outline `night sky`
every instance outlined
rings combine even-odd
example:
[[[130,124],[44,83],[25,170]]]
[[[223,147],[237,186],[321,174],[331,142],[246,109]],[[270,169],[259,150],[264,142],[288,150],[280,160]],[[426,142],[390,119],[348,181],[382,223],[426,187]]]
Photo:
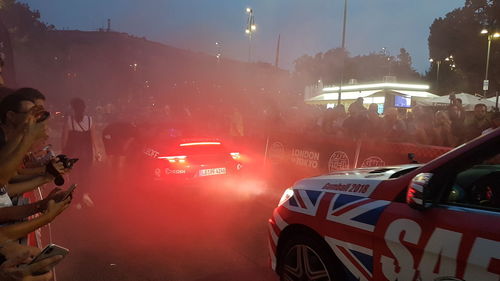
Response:
[[[342,0],[202,0],[51,0],[24,0],[31,8],[40,10],[43,21],[54,25],[59,29],[95,30],[106,26],[106,19],[111,17],[113,30],[132,34],[178,47],[207,53],[215,55],[217,50],[215,42],[222,42],[222,56],[246,61],[248,54],[248,39],[244,33],[246,21],[245,7],[252,7],[255,12],[255,18],[258,29],[253,41],[254,60],[270,62],[274,62],[277,37],[281,33],[281,68],[293,69],[293,60],[304,54],[314,55],[318,52],[341,46],[341,39],[343,4]],[[397,55],[401,47],[406,48],[413,57],[414,67],[420,72],[424,72],[429,66],[427,40],[430,26],[435,18],[444,16],[455,8],[463,6],[464,0],[349,0],[349,9],[347,33],[347,48],[354,55],[378,52],[385,46],[392,55]]]

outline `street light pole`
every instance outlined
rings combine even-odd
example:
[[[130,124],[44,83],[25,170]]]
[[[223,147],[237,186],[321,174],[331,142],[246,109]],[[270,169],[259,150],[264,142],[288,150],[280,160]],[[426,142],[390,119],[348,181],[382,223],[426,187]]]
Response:
[[[492,35],[489,35],[488,38],[487,58],[486,65],[485,76],[485,80],[483,81],[488,81],[489,65],[490,59],[491,43],[492,39]],[[483,95],[486,99],[487,91],[488,91],[485,84],[484,86],[483,84],[484,95]]]
[[[436,78],[436,90],[439,91],[440,77],[440,70],[443,60],[434,60],[432,57],[431,59],[430,57],[429,62],[433,63],[435,62],[437,67]],[[452,70],[455,69],[456,65],[455,66],[454,60],[452,55],[448,56],[449,57],[444,58],[444,61],[449,63]]]
[[[482,95],[486,98],[488,90],[488,86],[489,82],[488,78],[489,68],[490,58],[491,44],[492,40],[499,38],[500,38],[500,33],[496,32],[492,34],[489,34],[489,32],[486,28],[481,31],[481,34],[488,34],[488,40],[487,55],[486,64],[485,75],[485,79],[483,83],[483,88],[484,94]]]
[[[347,14],[348,0],[345,0],[344,5],[344,12],[343,23],[342,42],[342,59],[341,68],[340,83],[338,95],[338,105],[342,104],[341,103],[341,99],[343,82],[344,71],[345,63],[345,56],[344,58],[345,50],[345,42],[346,34]]]
[[[251,57],[252,37],[254,32],[255,34],[256,30],[256,26],[254,17],[254,13],[252,8],[247,8],[246,11],[247,15],[248,13],[247,26],[245,32],[249,37],[248,59],[248,62],[251,62]]]
[[[441,61],[437,61],[437,72],[436,83],[436,87],[439,92],[439,77],[440,69]]]
[[[248,61],[250,64],[251,60],[251,54],[252,36],[250,33],[249,37],[249,41],[248,54]]]
[[[222,47],[220,42],[216,42],[217,52],[216,56],[217,60],[218,65],[220,62],[220,61],[222,54]]]

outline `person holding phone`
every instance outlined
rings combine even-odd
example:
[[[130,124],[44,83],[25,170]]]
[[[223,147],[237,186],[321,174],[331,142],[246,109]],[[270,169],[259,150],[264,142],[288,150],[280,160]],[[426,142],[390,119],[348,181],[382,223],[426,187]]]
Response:
[[[4,87],[4,92],[10,93],[0,102],[0,117],[5,115],[5,122],[0,122],[0,147],[12,136],[12,129],[17,128],[19,124],[16,115],[11,112],[29,112],[34,115],[35,123],[40,123],[46,126],[45,121],[50,117],[50,113],[44,109],[45,103],[45,96],[38,90],[31,88],[22,88],[15,91]],[[45,157],[44,162],[37,161],[34,151],[44,151],[44,149],[38,149],[38,147],[47,146],[43,143],[45,139],[44,137],[33,144],[31,150],[28,155],[27,159],[24,163],[24,167],[18,171],[19,175],[14,178],[15,181],[20,181],[30,179],[34,176],[39,176],[46,173],[46,165],[48,160],[61,174],[67,172],[57,158],[53,159]],[[48,151],[44,152],[47,156]]]
[[[63,192],[60,188],[56,188],[50,192],[47,197],[41,200],[31,203],[23,205],[13,206],[6,206],[1,208],[0,215],[0,224],[11,223],[16,221],[25,220],[30,217],[36,214],[45,212],[47,210],[49,202],[52,200],[57,203],[62,201],[71,196],[73,191],[71,188]]]
[[[41,255],[42,252],[39,248],[27,246],[14,242],[6,241],[3,237],[3,242],[0,247],[0,280],[11,281],[47,281],[52,280],[53,276],[51,271],[53,267],[59,263],[64,257],[63,255],[56,255],[37,261],[33,261],[36,257]],[[0,234],[2,230],[0,226]]]
[[[58,216],[69,207],[72,198],[69,197],[59,202],[55,202],[54,200],[49,200],[46,208],[42,214],[30,220],[26,221],[19,222],[12,224],[6,225],[2,227],[3,232],[6,237],[11,240],[15,240],[20,239],[39,228],[46,225],[50,223]]]
[[[9,193],[9,181],[15,174],[20,165],[25,154],[34,143],[45,135],[45,129],[44,124],[36,121],[36,112],[31,109],[26,115],[22,124],[14,132],[6,143],[0,150],[0,207],[4,207],[9,208],[13,205]],[[64,200],[50,197],[42,206],[35,209],[38,213],[40,211],[44,213],[36,218],[31,220],[6,226],[3,229],[9,239],[18,239],[25,236],[36,229],[50,222],[69,206],[71,198]],[[6,209],[1,213],[5,214],[8,213],[10,209]],[[23,190],[14,190],[14,194],[18,191],[21,193]],[[29,190],[26,186],[20,188],[27,188],[23,191]],[[29,188],[34,188],[33,185]]]

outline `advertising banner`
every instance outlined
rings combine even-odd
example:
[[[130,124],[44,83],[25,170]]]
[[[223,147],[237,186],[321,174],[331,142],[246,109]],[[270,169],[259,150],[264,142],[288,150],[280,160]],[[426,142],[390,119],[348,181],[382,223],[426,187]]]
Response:
[[[445,147],[429,146],[407,143],[392,143],[381,141],[375,141],[363,140],[360,148],[359,157],[357,168],[375,167],[393,165],[409,164],[411,162],[408,156],[409,152],[415,155],[414,160],[420,163],[425,163],[430,161],[451,150],[451,148]]]
[[[268,145],[268,150],[267,160],[273,165],[281,167],[285,167],[294,171],[299,171],[300,174],[315,175],[323,174],[339,170],[344,170],[354,168],[357,143],[351,140],[330,138],[326,135],[300,136],[290,134],[277,137],[270,137]]]
[[[414,160],[420,163],[425,163],[451,150],[451,148],[445,147],[427,146],[408,143],[392,143],[381,141],[344,139],[334,138],[328,135],[321,134],[309,135],[301,135],[287,134],[278,136],[271,136],[267,142],[266,159],[267,163],[291,174],[298,179],[299,178],[331,173],[337,171],[358,168],[377,167],[393,165],[409,164],[411,161],[407,155],[412,152],[415,156]]]

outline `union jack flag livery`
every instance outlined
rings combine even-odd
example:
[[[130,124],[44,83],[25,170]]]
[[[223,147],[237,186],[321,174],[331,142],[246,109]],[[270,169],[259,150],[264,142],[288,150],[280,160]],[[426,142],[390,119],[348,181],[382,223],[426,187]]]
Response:
[[[348,280],[433,281],[437,280],[500,281],[500,145],[500,128],[488,134],[476,139],[424,165],[414,164],[389,167],[365,168],[300,180],[284,192],[282,199],[269,220],[269,246],[271,265],[282,280]]]

